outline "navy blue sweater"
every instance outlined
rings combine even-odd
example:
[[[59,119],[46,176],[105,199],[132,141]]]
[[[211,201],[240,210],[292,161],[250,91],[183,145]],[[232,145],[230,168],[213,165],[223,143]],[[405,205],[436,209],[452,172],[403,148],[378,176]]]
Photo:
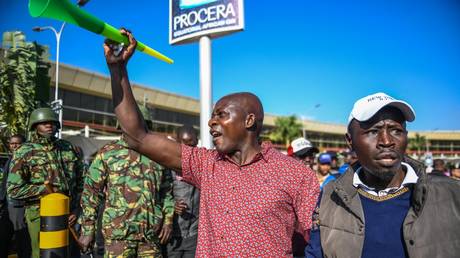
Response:
[[[378,258],[380,257],[385,258],[389,257],[394,258],[403,257],[407,257],[403,235],[402,225],[410,207],[411,196],[411,192],[408,188],[404,188],[393,195],[382,198],[374,197],[361,191],[359,191],[365,219],[365,236],[362,254],[362,258]]]
[[[369,257],[376,258],[390,258],[407,257],[404,243],[402,227],[405,218],[410,207],[411,199],[411,191],[407,188],[403,188],[403,190],[385,197],[377,198],[365,193],[360,190],[360,197],[365,219],[365,236],[362,254],[363,258]],[[309,244],[305,250],[305,257],[310,258],[318,258],[323,257],[320,236],[320,228],[314,226],[311,231]],[[321,200],[321,194],[318,203],[318,207]]]

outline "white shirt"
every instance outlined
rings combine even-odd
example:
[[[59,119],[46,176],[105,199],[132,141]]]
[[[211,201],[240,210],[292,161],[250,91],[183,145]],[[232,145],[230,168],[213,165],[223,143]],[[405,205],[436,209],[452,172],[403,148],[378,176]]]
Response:
[[[406,167],[406,173],[405,177],[403,181],[399,187],[392,187],[381,190],[376,192],[375,188],[370,187],[363,183],[359,177],[359,173],[361,172],[361,166],[355,173],[353,179],[353,186],[357,188],[360,188],[371,195],[381,197],[397,191],[409,184],[415,184],[419,178],[415,172],[415,171],[409,164],[402,162],[401,164]]]

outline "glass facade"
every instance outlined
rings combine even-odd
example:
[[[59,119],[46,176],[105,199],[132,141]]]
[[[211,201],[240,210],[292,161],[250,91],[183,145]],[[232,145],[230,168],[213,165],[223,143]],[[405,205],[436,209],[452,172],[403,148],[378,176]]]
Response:
[[[312,144],[316,146],[321,149],[325,148],[326,149],[334,148],[335,149],[347,149],[347,145],[346,143],[345,136],[344,135],[324,134],[326,133],[314,132],[306,131],[306,138],[312,142]]]
[[[116,117],[113,111],[113,103],[111,99],[65,89],[59,89],[59,98],[63,99],[63,103],[64,107],[63,112],[63,120],[71,121],[86,124],[93,124],[111,127],[117,127],[117,122]],[[154,120],[154,126],[153,131],[169,134],[174,134],[177,128],[184,124],[191,125],[198,129],[199,125],[199,115],[188,114],[149,106],[148,108],[152,117],[150,119]],[[50,87],[51,95],[54,96],[54,87]]]
[[[199,115],[193,115],[182,113],[167,110],[158,108],[152,108],[154,109],[149,108],[154,120],[158,121],[169,122],[167,123],[185,124],[197,127],[199,127],[200,120]]]
[[[447,141],[435,140],[431,140],[429,141],[429,145],[428,147],[430,151],[447,152],[457,153],[460,152],[460,141]]]

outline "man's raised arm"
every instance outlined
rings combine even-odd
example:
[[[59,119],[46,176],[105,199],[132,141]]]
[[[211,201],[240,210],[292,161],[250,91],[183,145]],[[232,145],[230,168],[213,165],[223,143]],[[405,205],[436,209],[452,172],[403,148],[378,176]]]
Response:
[[[116,43],[107,40],[104,44],[104,52],[111,76],[112,94],[114,109],[115,113],[123,131],[127,137],[127,141],[130,147],[145,155],[151,159],[163,165],[176,171],[181,171],[181,145],[163,136],[149,133],[146,127],[145,122],[138,108],[131,89],[126,66],[130,58],[134,53],[137,43],[131,33],[125,29],[121,29],[121,33],[127,36],[130,42],[128,46],[123,48],[119,54],[116,54]]]

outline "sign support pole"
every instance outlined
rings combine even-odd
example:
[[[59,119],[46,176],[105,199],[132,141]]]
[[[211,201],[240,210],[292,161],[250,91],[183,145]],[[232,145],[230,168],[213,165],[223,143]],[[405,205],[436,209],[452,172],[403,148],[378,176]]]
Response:
[[[200,134],[201,144],[203,147],[210,148],[212,147],[211,135],[209,134],[208,125],[208,120],[210,119],[212,110],[212,70],[211,63],[212,59],[211,52],[211,41],[208,36],[204,36],[199,39],[200,80]]]
[[[211,117],[213,105],[212,100],[212,64],[211,39],[215,36],[222,36],[244,30],[244,13],[243,0],[169,0],[169,43],[172,45],[189,43],[199,41],[200,90],[200,136],[201,146],[208,148],[213,148],[212,138],[209,132],[208,122]]]

